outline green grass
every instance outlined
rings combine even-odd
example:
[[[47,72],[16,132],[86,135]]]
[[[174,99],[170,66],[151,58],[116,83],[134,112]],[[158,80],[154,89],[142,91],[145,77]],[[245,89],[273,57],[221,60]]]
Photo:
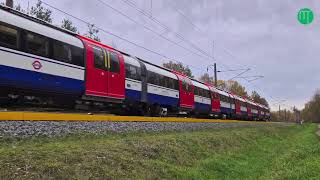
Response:
[[[94,135],[90,134],[80,134],[51,139],[47,138],[37,138],[26,140],[13,139],[7,138],[0,139],[0,179],[88,179],[93,177],[96,179],[228,179],[320,179],[320,139],[315,135],[316,125],[309,124],[302,126],[270,126],[254,128],[216,129],[190,132],[142,133]]]

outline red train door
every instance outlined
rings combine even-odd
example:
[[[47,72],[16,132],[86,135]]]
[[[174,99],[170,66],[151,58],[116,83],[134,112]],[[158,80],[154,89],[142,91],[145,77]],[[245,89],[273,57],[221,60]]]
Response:
[[[207,84],[207,85],[209,88],[211,92],[211,111],[216,113],[220,113],[220,106],[221,106],[220,102],[220,98],[218,92],[216,92],[215,88],[211,85]]]
[[[190,109],[190,110],[194,108],[195,101],[194,100],[194,87],[192,84],[192,82],[188,77],[177,72],[173,72],[177,75],[179,81],[180,97],[180,107],[188,109]]]
[[[86,47],[87,51],[86,56],[87,54],[86,71],[86,95],[89,96],[107,97],[108,95],[108,73],[106,64],[105,53],[103,49],[97,46],[95,46],[87,44]]]
[[[241,108],[240,101],[237,99],[235,99],[235,107],[236,115],[241,115]]]
[[[181,107],[193,109],[194,105],[194,88],[190,80],[186,78],[185,78],[180,81],[181,86],[180,89],[181,90],[180,95],[180,103]]]
[[[108,62],[108,95],[111,97],[119,99],[124,99],[125,95],[125,80],[124,61],[122,56],[116,52],[109,50],[107,50]]]
[[[121,102],[125,97],[125,74],[124,61],[122,55],[111,48],[105,45],[87,38],[85,37],[79,36],[83,41],[86,47],[86,85],[85,98],[104,101],[113,102]]]

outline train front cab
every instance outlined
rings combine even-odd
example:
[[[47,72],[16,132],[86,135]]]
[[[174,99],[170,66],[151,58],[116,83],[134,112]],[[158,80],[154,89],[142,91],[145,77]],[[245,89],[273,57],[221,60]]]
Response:
[[[85,37],[79,36],[79,37],[83,42],[85,46],[86,52],[86,61],[85,84],[85,94],[84,99],[91,100],[107,102],[122,103],[125,97],[125,69],[123,56],[112,48],[108,46],[102,44]]]

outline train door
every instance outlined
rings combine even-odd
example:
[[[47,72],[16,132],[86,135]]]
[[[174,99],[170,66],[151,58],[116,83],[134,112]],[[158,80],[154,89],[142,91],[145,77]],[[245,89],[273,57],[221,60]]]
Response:
[[[87,54],[86,73],[86,96],[107,97],[108,95],[108,70],[106,64],[106,58],[105,53],[103,49],[97,46],[90,45],[86,45],[87,47],[87,51],[86,56]]]
[[[239,100],[235,98],[235,109],[236,115],[240,116],[242,114],[241,111],[241,107],[240,100]]]
[[[112,98],[120,99],[124,99],[125,95],[125,82],[124,61],[122,55],[119,54],[113,51],[107,50],[104,52],[106,53],[108,70],[107,76],[108,78],[108,96]]]
[[[184,108],[193,109],[194,105],[194,88],[190,80],[186,78],[182,78],[180,81],[180,106]]]
[[[219,93],[215,91],[214,87],[210,85],[207,85],[209,88],[211,92],[211,111],[215,113],[220,113],[220,107],[221,105],[220,100]]]

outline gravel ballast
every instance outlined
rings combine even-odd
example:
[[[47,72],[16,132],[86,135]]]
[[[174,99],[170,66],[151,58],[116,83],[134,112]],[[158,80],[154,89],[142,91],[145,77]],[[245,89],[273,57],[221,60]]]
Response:
[[[267,125],[263,122],[259,123],[190,123],[160,122],[75,122],[41,121],[0,121],[0,136],[4,136],[24,138],[28,137],[37,136],[41,136],[52,137],[65,135],[73,133],[86,132],[99,134],[100,133],[114,132],[115,133],[122,133],[138,131],[149,132],[171,131],[198,130],[200,129],[217,128],[249,127],[263,126]]]

